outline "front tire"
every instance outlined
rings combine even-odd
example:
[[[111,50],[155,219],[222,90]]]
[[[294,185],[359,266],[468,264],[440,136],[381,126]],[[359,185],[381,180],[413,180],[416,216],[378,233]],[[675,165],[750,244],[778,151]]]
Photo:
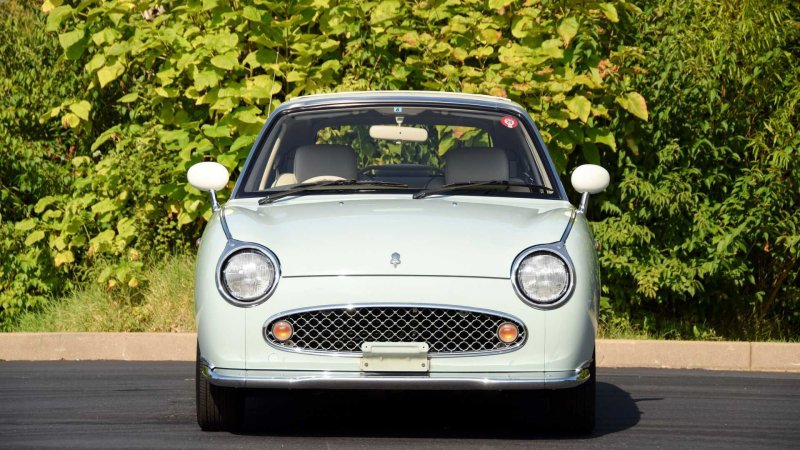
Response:
[[[196,362],[196,375],[195,373],[197,421],[201,429],[205,431],[234,431],[240,428],[244,413],[245,399],[244,389],[231,388],[212,385],[204,375],[201,366],[199,349],[198,347]]]
[[[593,355],[593,359],[589,368],[590,376],[584,383],[577,387],[552,391],[550,396],[553,425],[562,432],[584,435],[592,433],[595,427],[596,389],[596,366]]]

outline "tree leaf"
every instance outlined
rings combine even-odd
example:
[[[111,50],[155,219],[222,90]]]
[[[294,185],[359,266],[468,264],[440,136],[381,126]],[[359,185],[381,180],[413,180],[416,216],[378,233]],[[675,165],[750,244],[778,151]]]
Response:
[[[508,6],[514,2],[514,0],[488,0],[488,7],[491,9],[497,10]]]
[[[94,204],[91,209],[94,214],[101,214],[119,209],[117,205],[113,200],[109,199],[104,199]]]
[[[25,246],[31,246],[45,237],[45,232],[42,230],[36,230],[34,231],[28,235],[24,243]]]
[[[81,119],[85,121],[89,121],[90,119],[89,115],[91,110],[91,105],[88,101],[82,100],[82,101],[70,105],[69,109],[74,113]]]
[[[124,95],[117,100],[118,103],[129,103],[133,102],[138,99],[138,93],[135,92]]]
[[[230,97],[225,97],[219,99],[210,106],[208,110],[215,111],[219,111],[225,114],[231,111],[237,106],[238,102],[234,98]]]
[[[34,212],[38,214],[42,213],[48,206],[56,201],[56,197],[52,196],[45,196],[39,200],[36,204],[34,208]]]
[[[58,267],[62,266],[62,265],[71,263],[75,261],[74,255],[71,250],[67,250],[62,252],[57,253],[54,259],[55,266]]]
[[[258,23],[262,23],[263,11],[251,6],[244,6],[242,13],[242,17],[251,21]]]
[[[217,86],[221,78],[220,77],[215,70],[208,69],[194,73],[194,86],[199,92],[207,88],[212,88]]]
[[[90,244],[98,250],[98,251],[102,250],[111,244],[113,241],[115,234],[114,230],[105,230],[90,240]]]
[[[62,126],[65,128],[77,128],[80,124],[80,118],[76,114],[72,113],[66,113],[61,119]]]
[[[257,107],[249,107],[242,110],[238,110],[234,115],[235,118],[240,121],[245,123],[258,124],[263,124],[265,119],[259,116],[261,112]]]
[[[579,25],[577,19],[573,17],[569,17],[564,19],[558,27],[558,33],[564,43],[564,47],[567,47],[571,41],[576,35],[579,28]]]
[[[237,152],[239,149],[244,148],[250,147],[255,141],[256,135],[240,135],[234,142],[231,146],[229,152],[233,153]]]
[[[583,143],[581,147],[583,155],[586,161],[591,164],[599,165],[601,161],[599,151],[596,145],[592,143]]]
[[[297,71],[292,71],[287,74],[286,79],[287,82],[294,82],[301,81],[305,79],[307,75],[305,72]]]
[[[626,110],[635,116],[645,121],[648,121],[648,111],[646,102],[643,96],[637,92],[631,92],[621,96],[616,97],[616,102]]]
[[[41,8],[41,12],[47,14],[53,10],[55,8],[61,5],[64,2],[61,0],[45,0],[42,4]]]
[[[220,55],[214,56],[210,61],[212,65],[221,69],[228,71],[232,70],[238,66],[238,51],[232,51]]]
[[[48,12],[43,11],[48,14],[45,31],[50,32],[57,32],[61,27],[61,25],[64,19],[69,16],[73,13],[73,8],[69,5],[65,5],[61,6],[58,6]]]
[[[101,88],[105,86],[120,76],[124,73],[125,69],[124,65],[119,61],[110,66],[106,66],[102,68],[97,71],[97,76],[100,83]]]
[[[591,110],[591,103],[585,96],[577,95],[568,100],[564,102],[567,107],[569,111],[576,115],[583,123],[587,123]]]
[[[374,25],[389,21],[398,17],[402,14],[402,6],[400,0],[384,0],[372,8],[370,12],[370,23]]]
[[[103,54],[97,52],[92,58],[84,67],[85,70],[90,73],[94,72],[99,69],[105,65],[106,60]]]
[[[28,219],[15,223],[14,227],[16,231],[27,231],[33,229],[36,225],[38,221],[35,219]]]
[[[111,28],[105,28],[100,31],[93,34],[92,36],[92,40],[95,44],[99,46],[103,44],[109,45],[114,43],[116,41],[118,34]]]
[[[533,19],[528,16],[517,16],[513,22],[511,30],[511,33],[515,38],[520,39],[527,37],[532,24],[533,24]]]
[[[610,3],[601,3],[599,7],[607,19],[614,23],[618,23],[619,19],[617,11],[614,5]]]
[[[69,51],[73,47],[77,45],[85,38],[85,32],[82,28],[68,32],[64,33],[58,35],[59,43],[65,51]]]
[[[204,125],[202,128],[203,133],[208,137],[217,138],[230,137],[230,129],[225,125],[218,125],[214,126],[208,125]]]
[[[135,224],[135,220],[130,218],[124,218],[119,221],[117,226],[118,236],[125,239],[135,236],[137,231]]]
[[[615,150],[617,149],[616,144],[615,137],[612,131],[608,131],[607,133],[602,133],[598,132],[594,137],[593,141],[596,143],[600,143],[605,145]]]
[[[93,143],[90,149],[93,152],[103,144],[113,137],[117,133],[119,133],[120,129],[120,125],[117,125],[104,131],[99,135]],[[79,167],[83,160],[81,158],[83,157],[73,158],[73,164]]]

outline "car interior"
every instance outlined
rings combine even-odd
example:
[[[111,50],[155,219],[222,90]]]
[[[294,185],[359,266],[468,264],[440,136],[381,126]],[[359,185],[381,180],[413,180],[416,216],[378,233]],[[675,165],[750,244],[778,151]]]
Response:
[[[388,108],[375,107],[362,110],[343,110],[339,112],[289,114],[282,118],[245,173],[244,192],[262,192],[289,188],[300,183],[310,183],[340,179],[400,183],[413,190],[434,189],[449,184],[488,181],[504,181],[553,186],[527,132],[521,127],[504,125],[499,114],[470,111],[457,111],[442,109],[404,108],[401,115]],[[427,138],[423,141],[370,137],[373,126],[385,128],[393,123],[400,129],[418,131]],[[510,187],[511,192],[532,192],[527,187]]]

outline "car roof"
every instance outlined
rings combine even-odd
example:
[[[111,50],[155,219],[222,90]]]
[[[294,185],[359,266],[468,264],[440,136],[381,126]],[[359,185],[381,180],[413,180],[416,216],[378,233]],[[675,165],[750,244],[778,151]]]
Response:
[[[506,98],[487,95],[450,92],[430,91],[396,90],[398,91],[368,91],[342,92],[308,95],[293,98],[282,104],[279,109],[288,109],[332,105],[403,102],[426,103],[442,103],[456,105],[467,105],[489,107],[504,109],[517,109],[524,112],[524,108],[511,100]]]

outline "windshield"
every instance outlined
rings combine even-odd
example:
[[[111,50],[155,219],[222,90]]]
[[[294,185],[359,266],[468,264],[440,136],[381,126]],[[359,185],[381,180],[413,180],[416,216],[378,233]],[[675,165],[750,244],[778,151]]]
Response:
[[[556,187],[526,128],[517,116],[481,110],[411,106],[360,106],[282,114],[267,137],[261,141],[244,173],[237,193],[238,197],[263,197],[286,191],[318,194],[332,191],[372,193],[429,191],[462,195],[478,195],[557,198]],[[486,188],[486,182],[506,183],[504,189]],[[477,184],[482,186],[459,186],[457,190],[440,188],[455,185]],[[354,180],[346,188],[339,180]],[[378,188],[369,183],[384,184]]]

